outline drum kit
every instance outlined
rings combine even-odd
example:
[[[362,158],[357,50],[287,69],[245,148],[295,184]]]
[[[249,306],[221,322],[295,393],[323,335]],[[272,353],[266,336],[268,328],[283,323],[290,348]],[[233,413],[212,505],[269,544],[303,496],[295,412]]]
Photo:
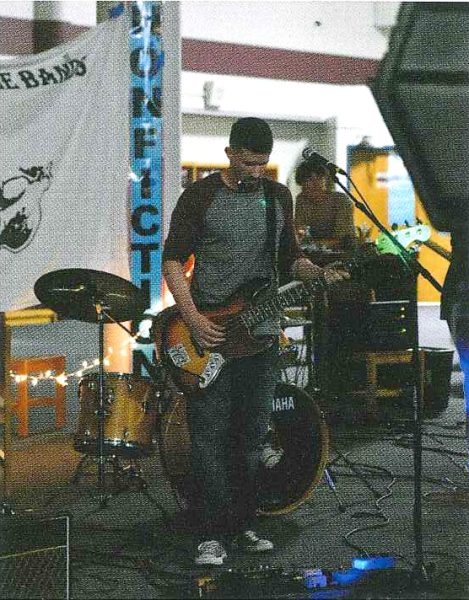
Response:
[[[79,413],[74,442],[75,449],[84,455],[82,460],[97,464],[97,488],[101,504],[105,505],[109,497],[105,483],[107,462],[126,458],[134,466],[136,460],[150,455],[154,450],[156,439],[163,468],[181,508],[189,507],[191,495],[190,439],[186,415],[186,406],[190,399],[177,388],[166,365],[165,358],[157,355],[158,367],[147,377],[124,373],[112,373],[104,371],[104,324],[116,323],[129,334],[133,334],[121,323],[142,317],[146,307],[143,292],[129,281],[109,273],[85,269],[64,269],[45,274],[37,280],[34,290],[40,302],[64,318],[96,323],[99,345],[98,372],[84,375],[79,382]],[[293,510],[309,498],[325,471],[328,454],[328,431],[322,414],[312,397],[303,390],[291,384],[279,382],[273,399],[270,432],[270,445],[279,458],[272,464],[262,464],[259,473],[259,512],[268,515],[282,514]],[[146,489],[146,482],[140,477],[140,489]],[[153,328],[158,327],[160,322],[156,317]],[[137,469],[132,466],[131,471],[138,477]],[[154,332],[155,339],[160,332]]]

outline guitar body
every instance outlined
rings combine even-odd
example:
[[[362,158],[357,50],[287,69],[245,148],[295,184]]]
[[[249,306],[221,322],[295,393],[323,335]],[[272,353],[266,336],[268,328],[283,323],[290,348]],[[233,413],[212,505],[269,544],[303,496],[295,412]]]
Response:
[[[172,306],[164,317],[164,329],[162,339],[162,350],[169,364],[182,371],[177,376],[183,384],[191,386],[196,382],[198,387],[204,388],[214,381],[227,361],[231,359],[257,354],[267,348],[271,341],[251,336],[249,328],[238,321],[235,329],[230,329],[229,322],[231,318],[246,311],[249,305],[243,297],[238,297],[227,305],[199,311],[205,316],[214,322],[226,328],[226,341],[221,345],[210,350],[199,351],[192,339],[189,329],[178,312]]]

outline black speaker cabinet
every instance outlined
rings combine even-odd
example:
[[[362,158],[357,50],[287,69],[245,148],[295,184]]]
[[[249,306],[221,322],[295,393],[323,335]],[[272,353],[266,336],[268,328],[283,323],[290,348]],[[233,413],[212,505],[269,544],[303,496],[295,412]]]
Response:
[[[467,150],[469,134],[469,2],[403,2],[390,39],[389,49],[380,66],[377,76],[370,86],[379,108],[421,199],[435,228],[450,232],[467,219],[469,212],[469,154]]]
[[[352,351],[391,350],[406,349],[412,347],[412,325],[409,313],[409,300],[395,300],[393,301],[356,302],[331,302],[328,314],[328,351],[334,355]]]
[[[63,599],[68,600],[70,596],[69,553],[69,516],[50,517],[7,515],[0,515],[0,599]]]

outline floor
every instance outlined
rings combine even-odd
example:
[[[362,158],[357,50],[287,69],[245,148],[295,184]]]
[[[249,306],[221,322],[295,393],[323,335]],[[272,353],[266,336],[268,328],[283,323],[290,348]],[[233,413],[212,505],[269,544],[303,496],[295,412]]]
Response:
[[[455,364],[451,377],[450,395],[440,411],[426,411],[422,432],[422,486],[416,485],[416,463],[411,409],[408,405],[382,415],[378,422],[350,418],[347,423],[328,423],[330,447],[326,473],[333,479],[329,483],[322,472],[307,475],[318,479],[307,493],[297,498],[299,506],[283,515],[262,515],[259,527],[275,544],[274,552],[263,556],[244,556],[232,549],[223,567],[194,568],[193,558],[198,539],[188,513],[180,508],[156,446],[152,455],[135,463],[149,487],[143,488],[129,460],[105,464],[105,494],[99,494],[97,463],[74,449],[75,420],[61,432],[52,432],[48,416],[36,417],[31,435],[23,440],[16,438],[6,469],[0,471],[4,483],[7,474],[7,502],[0,520],[3,533],[0,560],[0,598],[66,598],[66,553],[59,554],[66,538],[66,527],[58,527],[70,517],[70,598],[314,598],[337,597],[370,598],[469,598],[469,546],[467,532],[469,521],[469,478],[466,468],[466,451],[461,374]],[[423,310],[420,345],[452,347],[446,330],[433,307]],[[382,569],[363,571],[352,569],[360,558],[380,557]],[[90,347],[82,337],[70,362],[85,355]],[[183,443],[172,457],[173,472],[185,457]],[[18,353],[27,346],[27,331],[14,341]],[[53,581],[41,579],[38,571],[54,573]],[[76,397],[67,400],[75,407],[68,414],[77,415]],[[283,479],[285,488],[293,484],[287,473]],[[70,326],[66,346],[72,348]],[[45,559],[47,569],[37,567]]]

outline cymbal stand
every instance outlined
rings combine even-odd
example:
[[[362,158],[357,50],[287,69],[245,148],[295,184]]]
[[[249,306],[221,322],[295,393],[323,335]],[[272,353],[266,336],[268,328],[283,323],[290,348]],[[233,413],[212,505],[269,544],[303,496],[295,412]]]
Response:
[[[93,302],[96,309],[99,335],[98,356],[99,363],[98,378],[98,426],[97,430],[98,434],[98,492],[100,505],[103,507],[107,505],[108,497],[105,493],[105,467],[104,420],[106,415],[105,410],[105,404],[104,400],[105,396],[104,354],[104,317],[102,304],[97,300]]]
[[[106,391],[104,365],[104,330],[105,318],[118,325],[132,336],[132,332],[119,322],[112,318],[108,312],[109,308],[96,299],[92,299],[96,311],[98,326],[98,400],[97,421],[98,453],[97,457],[98,475],[98,495],[100,507],[105,509],[112,494],[106,492],[106,463],[112,463],[113,467],[114,483],[119,482],[122,492],[130,484],[136,483],[138,490],[142,493],[159,509],[164,513],[164,508],[149,494],[147,481],[142,477],[140,469],[135,458],[130,458],[128,466],[122,466],[120,458],[113,455],[107,457],[105,445],[105,418],[107,414],[105,404]],[[84,456],[79,465],[73,479],[74,483],[78,482],[81,473],[90,457]],[[127,486],[122,487],[123,482],[127,482]]]
[[[97,430],[98,436],[98,496],[101,507],[105,507],[109,499],[109,495],[105,494],[105,475],[106,469],[105,440],[105,425],[104,421],[106,416],[105,401],[105,384],[104,361],[104,323],[106,318],[119,325],[130,335],[132,334],[126,327],[112,318],[108,312],[109,307],[103,305],[99,300],[94,298],[93,302],[96,312],[99,332],[98,353],[99,366],[98,375],[98,426]]]
[[[163,368],[160,361],[156,361],[156,364],[151,366],[151,368],[147,365],[148,374],[150,378],[154,384],[160,384],[162,380],[162,372]],[[118,325],[122,329],[133,339],[135,339],[133,332],[120,322],[115,320],[113,317],[102,308],[102,314],[114,324]]]
[[[114,488],[105,498],[104,502],[101,504],[101,508],[105,507],[109,499],[117,494],[131,489],[135,489],[146,496],[155,506],[160,507],[156,500],[153,498],[148,490],[148,483],[142,474],[142,469],[138,463],[139,459],[145,456],[129,456],[114,454],[109,454],[104,457],[104,467],[109,466],[112,470],[112,477]],[[96,459],[91,455],[85,454],[80,461],[71,480],[71,484],[78,485],[82,477],[87,475],[87,468],[91,466],[96,466]]]

